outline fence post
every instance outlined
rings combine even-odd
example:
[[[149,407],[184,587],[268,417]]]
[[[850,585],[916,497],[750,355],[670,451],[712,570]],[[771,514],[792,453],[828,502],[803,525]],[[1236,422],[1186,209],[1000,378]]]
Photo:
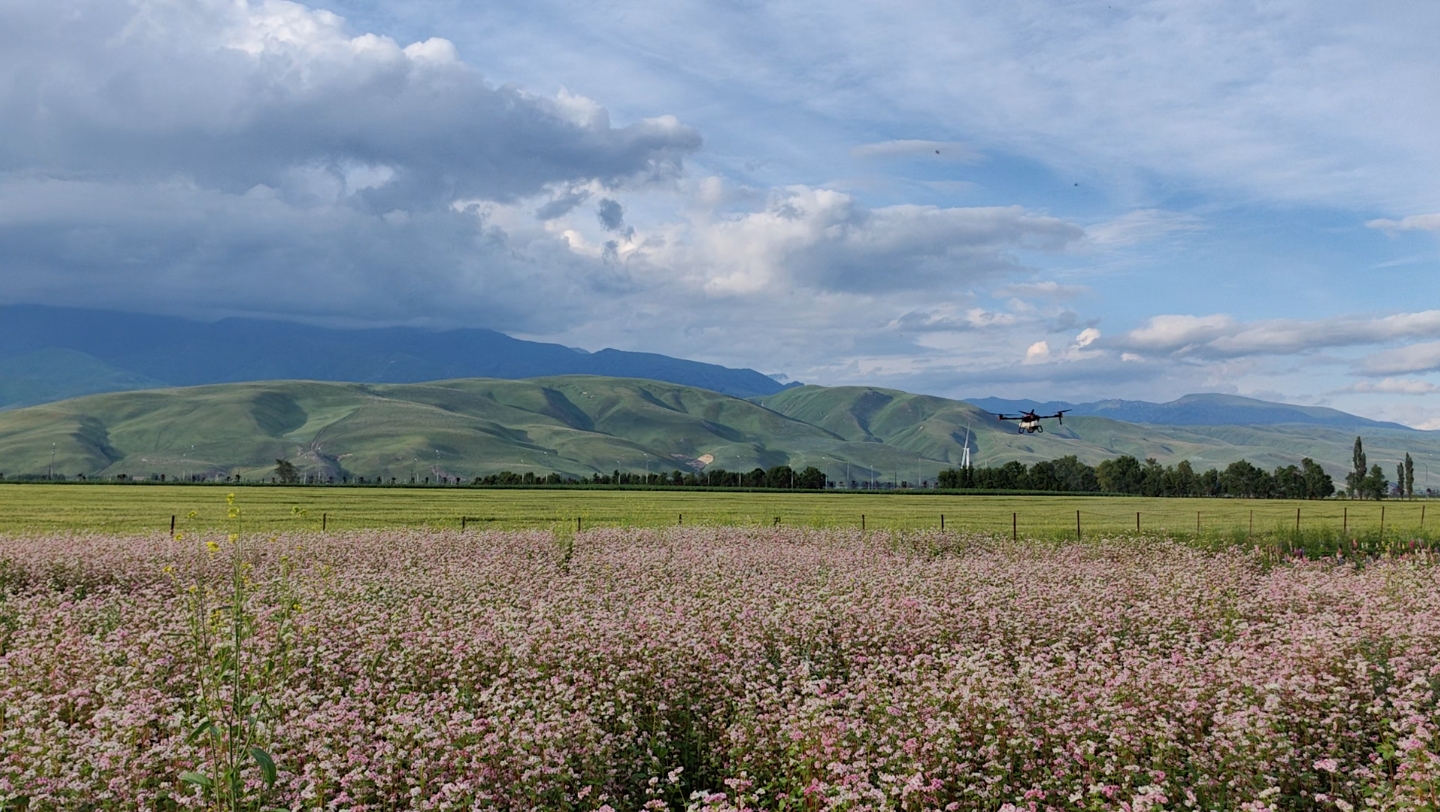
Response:
[[[1137,511],[1136,516],[1136,526],[1137,534],[1141,529],[1141,515],[1140,511]]]
[[[1200,511],[1197,511],[1196,518],[1196,531],[1197,537],[1201,532],[1201,515]]]
[[[1342,534],[1348,534],[1348,507],[1344,507],[1342,510]]]
[[[1385,523],[1385,508],[1382,504],[1380,515],[1380,533],[1383,540],[1384,527]]]
[[[1080,510],[1077,508],[1076,515],[1077,541],[1082,540]]]
[[[1297,507],[1296,516],[1296,530],[1297,534],[1299,533],[1301,524],[1301,508]]]
[[[943,532],[945,528],[945,519],[944,514],[940,514],[940,528]],[[1423,507],[1422,512],[1423,514]],[[1423,526],[1423,520],[1422,523]]]
[[[467,517],[462,515],[461,520],[461,528],[463,532],[466,529]]]
[[[328,513],[322,513],[322,532],[327,530],[328,524]]]
[[[1012,513],[1012,541],[1018,541],[1018,512]]]
[[[176,516],[172,514],[170,524],[170,534],[173,538],[175,532]]]
[[[581,532],[581,517],[577,516],[576,520],[576,524],[577,532]]]
[[[1252,508],[1249,512],[1249,530],[1248,535],[1253,536],[1253,527],[1254,511]]]
[[[860,519],[861,517],[861,526],[862,532],[864,531],[866,526],[866,522],[865,515],[861,513]]]
[[[1426,507],[1423,503],[1420,516],[1420,527],[1423,529],[1425,518],[1425,509]]]
[[[679,513],[677,521],[677,526],[683,526],[683,513]]]

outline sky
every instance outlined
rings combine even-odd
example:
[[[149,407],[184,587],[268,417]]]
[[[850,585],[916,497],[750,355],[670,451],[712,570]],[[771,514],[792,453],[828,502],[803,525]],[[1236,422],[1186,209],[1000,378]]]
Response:
[[[1335,409],[1440,430],[1440,48],[1440,3],[1310,1],[1073,3],[1054,0],[802,4],[753,0],[480,3],[446,0],[0,0],[0,302],[79,306],[214,319],[241,314],[340,326],[486,327],[568,346],[658,352],[827,385],[868,384],[952,397],[1167,400],[1192,392],[1222,392]]]

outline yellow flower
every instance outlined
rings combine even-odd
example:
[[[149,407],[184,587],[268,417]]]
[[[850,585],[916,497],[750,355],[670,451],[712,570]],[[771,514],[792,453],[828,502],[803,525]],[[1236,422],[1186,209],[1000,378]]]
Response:
[[[206,546],[208,551],[213,554],[219,552],[220,548],[219,543],[212,541],[207,541]]]
[[[232,493],[227,494],[226,499],[227,505],[233,505],[235,500],[235,495],[232,491]]]
[[[188,514],[188,518],[189,518],[193,519],[197,517],[197,511],[192,510]]]
[[[232,544],[237,542],[239,538],[239,535],[235,533],[230,533],[228,539]]]
[[[174,566],[167,564],[162,568],[162,572],[167,575],[170,575],[174,573]]]
[[[232,507],[228,509],[227,514],[228,518],[232,520],[239,518],[240,514],[240,509]]]
[[[184,539],[184,534],[182,533],[178,533],[174,536],[174,540],[179,541]]]

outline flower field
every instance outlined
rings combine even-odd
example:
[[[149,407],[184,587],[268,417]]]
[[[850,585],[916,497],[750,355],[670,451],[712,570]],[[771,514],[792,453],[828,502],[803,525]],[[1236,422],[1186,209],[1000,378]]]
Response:
[[[0,810],[217,808],[360,809],[1340,809],[1435,809],[1440,800],[1440,580],[1429,552],[1367,560],[1272,560],[1252,551],[1208,552],[1157,539],[1044,543],[932,532],[687,527],[666,529],[602,529],[576,534],[394,530],[201,537],[54,535],[0,538]]]

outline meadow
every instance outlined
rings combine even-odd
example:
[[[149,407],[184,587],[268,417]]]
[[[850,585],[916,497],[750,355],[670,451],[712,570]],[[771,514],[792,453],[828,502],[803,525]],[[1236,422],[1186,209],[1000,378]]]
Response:
[[[244,809],[862,810],[1435,809],[1440,788],[1440,582],[1434,554],[1425,550],[1365,558],[1279,556],[1273,548],[1202,549],[1156,537],[1047,542],[961,532],[748,526],[606,527],[583,531],[438,529],[248,532],[254,491],[240,490],[226,517],[239,530],[140,534],[36,533],[0,537],[0,808],[17,810]]]
[[[1315,501],[1069,496],[960,495],[929,492],[760,492],[618,489],[525,489],[328,487],[145,485],[0,485],[0,534],[32,531],[169,532],[172,515],[179,530],[204,530],[228,526],[224,493],[234,490],[246,506],[246,529],[257,532],[399,528],[474,529],[567,529],[601,527],[661,527],[679,525],[793,526],[887,530],[940,529],[942,514],[947,529],[1047,538],[1075,538],[1078,511],[1081,536],[1135,532],[1242,542],[1252,537],[1296,539],[1320,545],[1358,538],[1378,542],[1383,523],[1387,543],[1434,537],[1438,520],[1425,501]]]

